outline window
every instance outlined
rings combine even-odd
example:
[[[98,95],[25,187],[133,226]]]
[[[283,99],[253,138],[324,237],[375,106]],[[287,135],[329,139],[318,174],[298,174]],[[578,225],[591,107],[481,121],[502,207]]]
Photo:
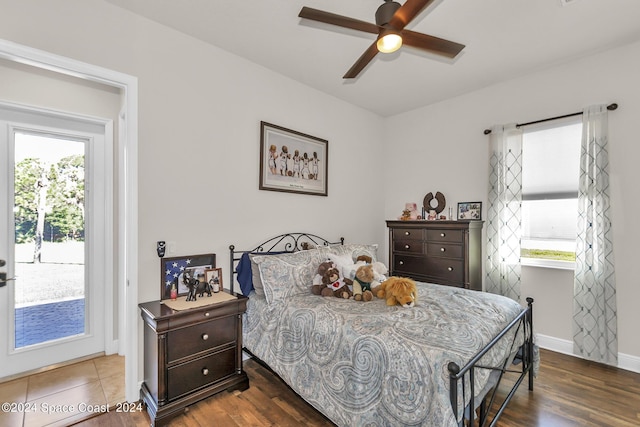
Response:
[[[521,256],[525,265],[538,265],[563,268],[572,268],[575,261],[575,249],[577,218],[577,206],[580,152],[582,129],[581,115],[527,127],[523,133],[523,171],[522,182],[523,188]]]

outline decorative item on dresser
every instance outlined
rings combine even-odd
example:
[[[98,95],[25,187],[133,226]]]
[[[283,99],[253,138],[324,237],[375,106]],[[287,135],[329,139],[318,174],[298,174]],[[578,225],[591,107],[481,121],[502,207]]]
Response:
[[[144,380],[141,390],[141,398],[147,409],[153,426],[163,426],[170,419],[184,412],[188,406],[223,390],[246,390],[249,386],[249,380],[242,367],[242,316],[246,309],[247,300],[246,296],[220,291],[214,299],[221,302],[178,311],[171,308],[161,301],[153,301],[139,304],[144,324]],[[197,301],[209,300],[205,297]]]
[[[387,226],[389,230],[389,263],[390,275],[405,276],[421,281],[460,287],[475,290],[482,290],[482,254],[481,243],[483,221],[403,221],[387,220]]]

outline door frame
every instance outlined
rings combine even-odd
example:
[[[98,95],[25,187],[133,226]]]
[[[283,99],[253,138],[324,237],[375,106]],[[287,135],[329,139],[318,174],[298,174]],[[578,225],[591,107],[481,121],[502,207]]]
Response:
[[[137,228],[138,210],[138,185],[137,172],[138,150],[138,82],[136,77],[8,41],[0,38],[0,58],[114,87],[122,91],[122,104],[119,119],[119,137],[117,142],[118,186],[118,219],[119,223],[117,241],[118,270],[117,274],[118,292],[118,316],[119,320],[118,335],[118,353],[125,356],[125,399],[130,402],[139,400],[138,349],[138,331],[139,327],[138,306],[138,270],[137,266],[138,250],[138,232]]]

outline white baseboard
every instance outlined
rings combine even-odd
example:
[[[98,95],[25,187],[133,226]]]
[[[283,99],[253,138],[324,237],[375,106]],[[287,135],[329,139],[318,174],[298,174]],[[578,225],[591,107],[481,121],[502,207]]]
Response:
[[[561,353],[577,357],[582,357],[573,353],[573,342],[571,341],[544,335],[536,334],[536,343],[542,348]],[[628,370],[633,372],[640,373],[640,357],[621,353],[618,353],[618,368]]]

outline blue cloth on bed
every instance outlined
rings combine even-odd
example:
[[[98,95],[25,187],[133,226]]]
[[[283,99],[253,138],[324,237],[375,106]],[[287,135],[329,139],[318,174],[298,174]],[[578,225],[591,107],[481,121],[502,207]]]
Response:
[[[253,281],[252,279],[253,277],[250,258],[249,257],[250,254],[267,255],[274,255],[288,252],[286,251],[279,251],[277,252],[244,252],[241,257],[236,268],[237,276],[237,280],[240,286],[243,295],[248,296],[251,291],[254,290]]]
[[[243,295],[248,296],[250,292],[254,289],[252,280],[252,276],[251,263],[249,257],[249,252],[244,252],[241,257],[239,262],[236,268],[237,274],[237,279],[241,290]]]

